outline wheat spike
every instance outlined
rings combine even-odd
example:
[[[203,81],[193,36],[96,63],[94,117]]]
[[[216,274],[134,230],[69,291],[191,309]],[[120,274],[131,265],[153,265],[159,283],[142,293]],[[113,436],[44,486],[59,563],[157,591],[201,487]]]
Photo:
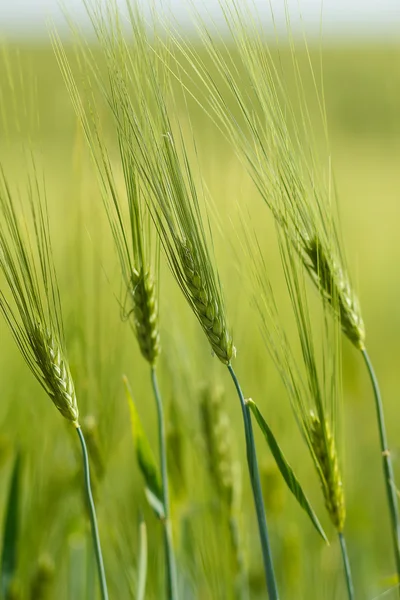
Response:
[[[190,301],[214,352],[219,359],[225,364],[229,364],[234,354],[234,347],[232,337],[227,328],[224,317],[220,313],[218,302],[214,301],[200,272],[200,268],[196,268],[194,256],[188,243],[180,245],[180,255],[185,282]]]
[[[135,330],[141,352],[144,357],[150,364],[154,364],[161,350],[159,329],[158,328],[158,305],[156,295],[154,279],[149,271],[142,270],[133,272],[131,283],[131,295],[133,306],[133,314]]]
[[[78,422],[79,413],[76,398],[73,380],[66,360],[59,343],[51,332],[40,324],[36,324],[33,333],[31,341],[32,346],[37,363],[42,375],[42,383],[56,407],[64,417],[74,423]]]
[[[338,311],[342,328],[346,336],[360,349],[364,348],[365,332],[363,320],[361,316],[358,300],[354,293],[345,273],[338,262],[334,260],[329,252],[326,252],[317,237],[313,237],[308,241],[304,241],[304,256],[307,269],[316,286],[319,288],[320,292],[334,310]]]
[[[335,441],[332,435],[328,422],[325,421],[324,431],[319,418],[313,413],[310,414],[310,441],[318,464],[320,469],[319,474],[326,507],[332,522],[338,532],[342,532],[344,527],[346,513],[345,508],[344,493]]]

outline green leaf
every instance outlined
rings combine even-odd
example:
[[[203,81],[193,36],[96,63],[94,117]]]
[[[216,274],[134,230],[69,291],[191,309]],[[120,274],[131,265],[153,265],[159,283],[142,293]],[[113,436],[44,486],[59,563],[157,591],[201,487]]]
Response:
[[[19,532],[19,514],[20,496],[21,492],[20,487],[21,456],[19,451],[16,456],[10,481],[6,511],[5,515],[3,541],[3,547],[1,561],[0,587],[1,597],[7,598],[10,586],[14,577],[17,566],[17,555]]]
[[[253,413],[258,424],[266,440],[277,465],[288,487],[300,505],[307,514],[315,528],[324,540],[328,543],[327,537],[298,480],[280,448],[277,441],[254,401],[249,399],[246,402]]]
[[[138,465],[145,481],[145,491],[148,502],[159,518],[163,518],[164,514],[162,488],[159,470],[152,451],[147,437],[142,426],[136,407],[133,400],[128,380],[125,376],[123,380],[130,411],[131,424],[134,444]]]

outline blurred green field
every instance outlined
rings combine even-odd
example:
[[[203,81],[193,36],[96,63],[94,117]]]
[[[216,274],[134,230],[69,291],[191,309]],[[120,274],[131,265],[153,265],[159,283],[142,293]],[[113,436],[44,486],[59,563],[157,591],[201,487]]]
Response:
[[[149,534],[149,574],[146,598],[163,598],[162,529],[145,501],[142,482],[135,459],[121,375],[128,375],[140,414],[156,452],[155,411],[148,370],[128,323],[121,318],[126,309],[118,262],[98,191],[96,177],[50,44],[9,47],[10,68],[35,74],[39,119],[33,142],[40,147],[47,186],[53,244],[65,321],[67,344],[82,417],[93,416],[96,420],[105,475],[95,478],[95,493],[111,599],[133,597],[138,555],[138,516],[143,511]],[[347,253],[359,294],[367,331],[367,344],[381,382],[395,470],[400,479],[400,425],[398,408],[400,317],[399,304],[400,142],[400,46],[330,43],[323,51],[325,94],[333,159]],[[226,370],[210,353],[209,346],[164,263],[162,263],[160,302],[161,351],[159,380],[167,406],[171,447],[170,465],[173,493],[173,521],[182,599],[220,600],[233,597],[232,576],[226,551],[227,532],[215,508],[216,499],[207,472],[206,452],[199,425],[199,400],[204,386],[224,386],[226,408],[233,426],[233,452],[242,467],[241,529],[252,599],[265,597],[260,551],[245,461],[244,441],[239,405]],[[23,457],[23,496],[16,593],[18,598],[88,599],[84,581],[93,576],[88,525],[83,516],[82,476],[78,443],[27,369],[4,323],[0,322],[0,532],[14,454],[19,447]],[[193,124],[204,179],[219,210],[221,227],[215,234],[216,253],[238,355],[237,368],[246,394],[258,402],[311,498],[326,529],[331,532],[318,484],[308,453],[296,427],[285,392],[258,331],[258,316],[251,304],[251,294],[239,272],[236,251],[240,253],[231,222],[237,222],[236,202],[247,203],[259,230],[278,304],[288,311],[273,221],[245,172],[208,118],[198,109],[193,112]],[[394,584],[394,569],[372,395],[359,354],[344,340],[343,355],[343,465],[347,510],[347,539],[358,598],[373,600]],[[283,485],[263,440],[256,436],[278,577],[283,599],[342,599],[345,595],[339,548],[333,535],[331,547],[324,546]],[[19,132],[14,126],[0,135],[0,155],[14,182],[24,187],[20,146],[26,141],[27,127],[23,118]],[[54,572],[49,574],[48,596],[40,596],[33,586],[44,555],[54,563]],[[12,124],[15,109],[11,96],[2,98],[2,111]],[[176,464],[182,478],[174,486]],[[384,600],[397,597],[397,590],[385,594]],[[7,79],[3,66],[0,80]],[[311,56],[318,62],[318,49]]]

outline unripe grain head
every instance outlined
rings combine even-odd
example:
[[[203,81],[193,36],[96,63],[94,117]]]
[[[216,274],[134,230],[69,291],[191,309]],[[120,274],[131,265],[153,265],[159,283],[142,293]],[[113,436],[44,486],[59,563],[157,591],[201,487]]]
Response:
[[[363,320],[361,315],[358,301],[344,271],[330,253],[325,251],[317,237],[313,237],[304,243],[304,254],[306,267],[314,282],[325,299],[338,314],[343,331],[350,341],[361,350],[364,346],[365,332]]]
[[[143,269],[139,271],[134,271],[132,275],[131,286],[132,286],[130,291],[133,305],[133,315],[135,331],[141,352],[144,358],[153,366],[161,350],[159,329],[158,326],[158,305],[155,288],[155,284],[150,272]]]
[[[344,493],[335,441],[327,421],[322,425],[320,419],[313,413],[310,414],[310,438],[311,444],[319,469],[319,474],[326,507],[331,520],[337,531],[342,533],[344,526],[346,513],[345,508]]]
[[[181,244],[180,251],[181,263],[189,300],[216,356],[225,364],[229,364],[234,353],[234,349],[232,337],[228,331],[223,312],[219,309],[219,299],[213,296],[212,288],[207,285],[206,278],[202,275],[200,265],[196,265],[195,257],[188,244]]]
[[[33,331],[31,342],[35,357],[42,376],[42,383],[56,407],[65,418],[75,423],[78,421],[79,414],[73,381],[68,364],[60,344],[52,332],[38,323],[35,327]]]

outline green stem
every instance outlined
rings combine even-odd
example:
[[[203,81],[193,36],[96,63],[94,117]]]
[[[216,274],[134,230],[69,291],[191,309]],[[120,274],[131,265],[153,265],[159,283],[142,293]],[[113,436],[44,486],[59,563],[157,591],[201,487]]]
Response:
[[[342,556],[347,588],[349,600],[354,600],[354,589],[352,580],[351,569],[347,549],[345,538],[342,532],[339,532],[338,535],[340,543]]]
[[[167,594],[168,600],[174,600],[178,599],[177,586],[176,567],[174,554],[170,516],[167,463],[166,439],[163,406],[158,386],[155,367],[151,366],[151,380],[157,407],[159,448],[162,480],[163,499],[164,517],[163,521],[165,554],[166,560]]]
[[[88,505],[91,527],[92,535],[96,558],[102,600],[108,600],[108,595],[106,579],[104,565],[102,556],[100,540],[97,523],[96,513],[91,488],[89,463],[88,454],[84,437],[81,429],[78,425],[76,428],[80,441],[82,449],[84,471],[85,487]]]
[[[147,531],[145,522],[142,516],[140,516],[139,523],[139,540],[140,540],[138,568],[138,579],[136,600],[145,600],[147,573],[147,555],[148,551],[147,544]]]
[[[243,417],[246,442],[246,446],[248,467],[256,511],[263,558],[264,568],[268,592],[270,600],[278,600],[279,596],[274,571],[268,533],[266,518],[261,488],[252,424],[250,410],[245,401],[239,382],[231,365],[229,363],[228,368],[236,388],[240,400]]]
[[[390,451],[388,445],[385,422],[383,407],[378,381],[376,376],[370,358],[365,348],[362,352],[370,377],[374,393],[377,417],[382,457],[384,476],[390,515],[395,559],[398,577],[400,578],[400,532],[399,513],[394,474]]]

